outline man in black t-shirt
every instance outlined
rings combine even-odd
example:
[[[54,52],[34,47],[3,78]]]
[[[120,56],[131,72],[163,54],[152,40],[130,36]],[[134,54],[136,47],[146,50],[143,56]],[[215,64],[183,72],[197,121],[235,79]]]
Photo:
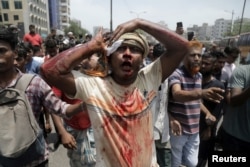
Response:
[[[205,167],[207,159],[210,153],[213,151],[215,143],[214,136],[215,138],[216,125],[222,114],[223,102],[217,103],[203,99],[203,103],[205,107],[209,110],[212,115],[216,117],[216,123],[212,125],[210,125],[205,116],[201,111],[200,120],[200,143],[198,159],[198,163],[197,167]],[[212,75],[213,73],[214,64],[216,63],[216,56],[212,53],[205,53],[202,57],[202,63],[200,71],[201,72],[203,77],[202,82],[202,89],[206,89],[212,87],[218,87],[222,89],[225,89],[224,84],[218,80]]]

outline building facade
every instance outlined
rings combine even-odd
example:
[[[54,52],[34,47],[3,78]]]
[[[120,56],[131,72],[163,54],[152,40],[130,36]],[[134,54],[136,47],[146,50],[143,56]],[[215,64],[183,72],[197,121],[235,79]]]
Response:
[[[21,39],[25,33],[29,32],[29,26],[30,24],[34,24],[36,28],[36,32],[38,33],[44,38],[48,35],[49,31],[49,27],[48,2],[47,0],[1,0],[0,7],[0,24],[4,25],[8,25],[7,26],[12,24],[17,26],[20,30],[20,31],[19,35]]]
[[[63,30],[68,27],[70,26],[70,0],[60,0],[60,5],[59,3],[60,8],[59,6],[60,24],[58,25],[60,25],[59,29],[62,30]]]
[[[226,20],[222,18],[218,19],[215,22],[214,27],[213,25],[212,36],[216,39],[220,39],[226,36],[227,33],[231,32],[231,27],[232,21],[230,20]]]

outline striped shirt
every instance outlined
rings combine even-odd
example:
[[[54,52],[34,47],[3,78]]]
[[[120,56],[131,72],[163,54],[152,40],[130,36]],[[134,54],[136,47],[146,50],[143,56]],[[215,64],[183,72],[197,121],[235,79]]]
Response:
[[[182,127],[184,135],[185,134],[195,134],[199,132],[200,107],[201,100],[199,99],[186,102],[179,102],[174,100],[173,97],[170,91],[169,102],[169,111],[173,117],[179,121]],[[187,91],[191,91],[195,89],[201,89],[202,75],[199,73],[192,77],[185,68],[184,66],[179,67],[181,68],[176,69],[173,73],[169,78],[169,88],[175,84],[180,84],[182,90]]]

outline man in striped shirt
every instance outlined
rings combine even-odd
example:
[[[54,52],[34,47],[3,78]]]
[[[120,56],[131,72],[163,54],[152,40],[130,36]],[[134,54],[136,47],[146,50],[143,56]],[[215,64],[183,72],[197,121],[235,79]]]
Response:
[[[202,76],[199,72],[201,60],[202,46],[201,42],[195,41],[189,41],[189,51],[188,55],[184,58],[183,65],[176,69],[174,73],[169,77],[169,86],[170,90],[169,99],[169,110],[171,133],[170,141],[171,145],[172,157],[171,162],[173,167],[178,167],[182,164],[183,165],[192,167],[197,165],[198,160],[199,140],[199,125],[200,111],[204,112],[206,116],[208,124],[215,121],[215,117],[202,105],[201,100],[202,98],[218,102],[224,97],[220,94],[225,90],[218,88],[201,89],[202,80]]]

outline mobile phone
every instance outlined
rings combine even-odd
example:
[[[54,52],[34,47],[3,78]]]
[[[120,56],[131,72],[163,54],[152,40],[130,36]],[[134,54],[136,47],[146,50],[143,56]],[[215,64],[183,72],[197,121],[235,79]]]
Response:
[[[194,32],[192,31],[193,32],[189,32],[187,33],[188,39],[188,41],[191,41],[192,40],[194,36]]]
[[[177,27],[183,27],[183,23],[181,22],[177,22]]]

